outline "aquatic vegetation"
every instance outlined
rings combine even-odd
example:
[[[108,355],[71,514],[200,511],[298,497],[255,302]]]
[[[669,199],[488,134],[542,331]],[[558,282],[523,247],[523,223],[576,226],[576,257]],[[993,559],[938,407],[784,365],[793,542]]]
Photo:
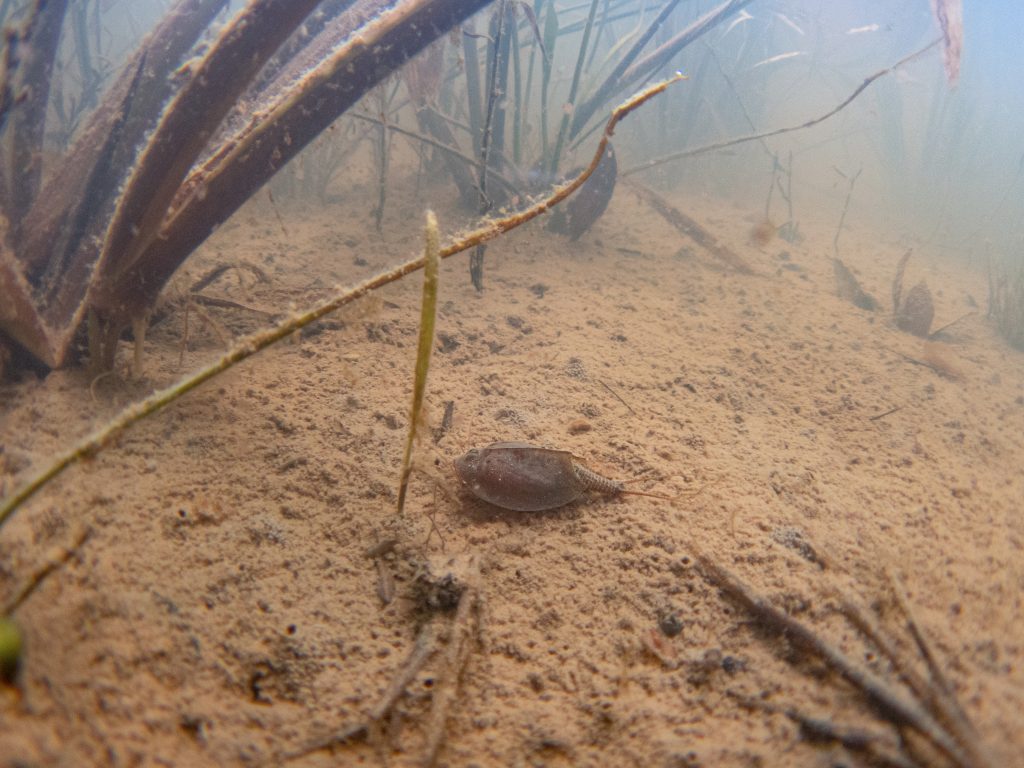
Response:
[[[344,289],[307,311],[291,315],[276,325],[241,340],[216,361],[185,378],[124,409],[111,420],[55,459],[0,503],[0,527],[34,494],[69,467],[95,455],[126,429],[140,420],[157,412],[207,381],[336,310],[368,295],[379,288],[427,266],[427,256],[422,256],[394,267],[350,289]],[[565,200],[580,188],[599,166],[617,123],[681,78],[677,77],[651,86],[617,107],[609,119],[590,165],[570,182],[558,188],[548,197],[534,203],[527,209],[496,220],[489,220],[480,227],[441,249],[437,254],[440,259],[445,259],[489,241],[534,219]]]
[[[872,311],[878,308],[878,302],[862,288],[859,282],[846,265],[836,257],[832,262],[837,285],[837,294],[842,298],[865,310]]]
[[[897,328],[921,337],[928,337],[934,315],[934,308],[931,293],[925,281],[921,280],[904,295],[902,288],[904,273],[913,250],[908,250],[899,260],[892,286],[893,315]]]
[[[428,211],[425,231],[424,276],[418,344],[413,386],[413,394],[408,433],[403,458],[397,505],[399,515],[403,511],[411,468],[412,453],[423,416],[423,404],[433,345],[436,316],[440,253],[439,232],[435,215]]]
[[[140,331],[169,277],[205,239],[297,153],[374,86],[435,39],[485,5],[485,0],[429,0],[423,3],[400,2],[379,16],[371,0],[355,4],[360,13],[343,13],[348,3],[329,2],[313,17],[318,1],[253,0],[215,34],[209,31],[225,0],[198,0],[176,4],[142,42],[104,96],[55,172],[44,182],[41,165],[47,118],[47,98],[67,3],[34,4],[18,33],[19,46],[5,68],[0,93],[21,95],[0,100],[4,178],[19,180],[4,187],[0,210],[6,220],[0,246],[0,295],[4,298],[0,329],[45,367],[62,367],[75,359],[73,341],[80,328],[87,326],[91,363],[98,370],[111,368],[122,332],[131,325]],[[205,34],[214,34],[203,52],[198,48]]]
[[[988,317],[993,319],[999,332],[1011,346],[1024,352],[1024,262],[1016,261],[990,262],[988,276]]]

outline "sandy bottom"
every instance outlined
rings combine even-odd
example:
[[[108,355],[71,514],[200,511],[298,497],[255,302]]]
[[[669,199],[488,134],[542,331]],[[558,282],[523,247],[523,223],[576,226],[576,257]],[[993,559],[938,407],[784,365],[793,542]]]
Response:
[[[348,744],[287,760],[287,765],[421,765],[429,736],[431,703],[452,679],[450,643],[463,640],[466,655],[438,757],[441,765],[813,766],[857,763],[841,746],[810,740],[783,709],[896,738],[854,689],[754,623],[706,579],[694,562],[695,546],[863,665],[897,685],[889,663],[837,613],[844,595],[875,611],[906,657],[923,670],[894,605],[887,572],[894,573],[995,765],[1012,765],[1024,751],[1021,596],[1024,592],[1024,358],[997,337],[980,308],[929,345],[894,328],[887,311],[868,313],[837,297],[830,259],[833,224],[805,227],[805,241],[750,245],[751,213],[696,199],[676,202],[747,259],[756,274],[740,275],[685,239],[623,187],[597,227],[576,244],[532,224],[489,247],[483,296],[469,285],[465,255],[445,263],[428,402],[433,429],[453,402],[450,430],[421,446],[404,519],[394,517],[418,326],[420,279],[413,276],[232,370],[132,429],[90,463],[70,470],[29,503],[0,533],[0,579],[7,595],[88,529],[88,540],[17,612],[28,645],[18,685],[0,700],[0,754],[5,765],[270,765],[367,718],[422,636],[438,650],[412,678],[389,720]],[[191,279],[218,263],[256,265],[270,280],[230,270],[203,293],[275,313],[306,305],[418,252],[422,211],[409,182],[405,201],[392,202],[384,238],[346,208],[281,211],[285,229],[263,199],[218,233],[190,265]],[[177,298],[146,339],[146,381],[111,376],[90,386],[81,371],[65,371],[3,387],[0,468],[7,489],[124,405],[220,353],[229,337],[260,328],[266,320],[238,308],[189,311],[189,347],[179,368],[185,313],[178,282]],[[675,502],[634,495],[589,499],[549,512],[512,514],[459,494],[448,460],[473,447],[513,439],[568,449],[594,470]],[[985,277],[916,253],[906,285],[924,276],[936,297],[936,327],[985,302]],[[841,242],[843,258],[885,307],[894,267],[906,244],[851,228]],[[432,612],[419,576],[427,563],[442,581],[449,557],[479,600],[452,641],[453,613]]]

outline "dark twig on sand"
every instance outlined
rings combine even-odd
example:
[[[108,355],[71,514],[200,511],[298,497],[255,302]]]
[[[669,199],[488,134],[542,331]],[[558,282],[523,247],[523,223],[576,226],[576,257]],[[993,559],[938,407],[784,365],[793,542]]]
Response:
[[[722,566],[695,548],[695,556],[706,578],[721,589],[733,600],[741,605],[767,629],[785,637],[789,643],[816,657],[858,689],[873,705],[880,715],[898,727],[914,729],[959,768],[978,768],[986,763],[976,761],[975,756],[948,731],[920,704],[891,687],[873,673],[857,664],[833,645],[753,591]]]
[[[886,743],[886,734],[843,726],[829,719],[810,716],[795,708],[776,705],[768,701],[744,695],[728,689],[727,694],[745,708],[753,710],[755,709],[774,714],[782,714],[799,725],[801,734],[805,741],[820,743],[838,743],[851,752],[865,755],[873,764],[893,768],[916,768],[916,763],[895,751],[892,745]]]
[[[400,669],[393,678],[379,701],[370,712],[366,721],[347,726],[332,734],[314,740],[302,748],[281,756],[282,761],[288,762],[304,757],[319,751],[331,750],[357,740],[366,739],[373,729],[389,717],[397,702],[408,686],[422,669],[437,649],[432,627],[428,624],[421,631],[412,650]]]
[[[878,414],[869,417],[869,420],[876,421],[886,417],[901,410],[906,406],[900,405]]]
[[[597,381],[611,394],[617,399],[626,407],[629,412],[635,416],[636,414],[633,408],[616,392],[606,383],[602,379]]]

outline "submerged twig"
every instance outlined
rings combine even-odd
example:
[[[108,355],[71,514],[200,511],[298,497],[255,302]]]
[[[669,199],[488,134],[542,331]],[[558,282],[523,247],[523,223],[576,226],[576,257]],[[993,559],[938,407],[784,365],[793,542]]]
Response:
[[[928,338],[933,339],[937,338],[942,332],[957,324],[968,317],[975,315],[978,312],[972,310],[941,326],[937,329],[930,332]]]
[[[886,417],[901,410],[906,406],[901,405],[889,409],[883,412],[869,417],[869,421],[876,421]]]
[[[632,182],[631,187],[638,196],[681,233],[690,238],[737,272],[744,274],[753,274],[754,270],[737,254],[718,240],[715,236],[693,219],[673,206],[662,196],[653,190],[638,183]]]
[[[881,715],[899,727],[909,727],[916,731],[956,765],[966,768],[978,765],[962,744],[919,704],[893,689],[873,673],[852,661],[836,647],[819,636],[800,622],[774,606],[737,579],[733,574],[699,550],[695,550],[695,556],[707,578],[741,605],[767,628],[785,636],[787,640],[815,656],[862,692],[876,708]]]
[[[917,764],[900,754],[893,751],[891,745],[885,745],[885,734],[842,726],[829,719],[812,717],[793,707],[779,706],[765,700],[743,695],[728,689],[726,694],[735,699],[741,706],[774,714],[782,714],[799,725],[802,737],[808,742],[832,742],[840,744],[849,751],[866,755],[873,763],[891,768],[916,768]]]
[[[367,721],[350,725],[328,736],[317,739],[299,749],[281,756],[282,761],[288,762],[304,757],[319,751],[329,750],[368,735],[372,727],[380,723],[390,714],[401,695],[437,650],[435,634],[431,625],[427,623],[420,632],[413,648],[398,672],[393,678],[379,701],[369,713]]]
[[[38,570],[5,602],[0,610],[0,616],[7,617],[19,608],[52,573],[59,569],[73,558],[92,534],[92,528],[85,527],[75,537],[71,545],[64,548],[57,554],[53,556]]]
[[[479,620],[479,594],[475,583],[476,567],[472,564],[470,580],[459,600],[444,658],[444,665],[434,690],[427,726],[427,744],[422,764],[428,768],[435,764],[444,738],[448,718],[457,693],[460,679],[470,654],[474,632],[474,619]]]
[[[611,394],[617,399],[626,407],[629,412],[635,416],[636,414],[633,408],[616,392],[606,383],[602,380],[599,379],[598,382]]]

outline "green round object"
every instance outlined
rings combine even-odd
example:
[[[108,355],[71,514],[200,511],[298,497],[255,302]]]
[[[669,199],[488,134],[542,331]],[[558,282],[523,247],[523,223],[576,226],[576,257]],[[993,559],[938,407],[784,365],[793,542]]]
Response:
[[[0,621],[0,676],[5,681],[10,682],[14,677],[17,671],[23,646],[23,640],[21,631],[17,624],[10,617],[2,617]]]

